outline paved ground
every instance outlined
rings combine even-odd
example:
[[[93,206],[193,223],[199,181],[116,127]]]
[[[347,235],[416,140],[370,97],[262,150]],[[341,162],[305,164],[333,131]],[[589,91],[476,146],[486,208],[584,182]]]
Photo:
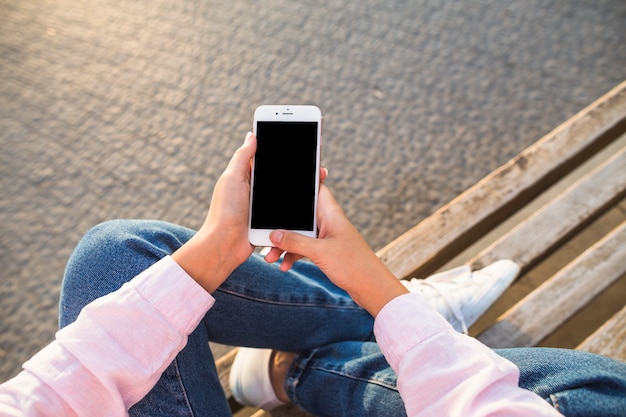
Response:
[[[153,0],[149,1],[95,0],[0,0],[0,382],[19,372],[19,364],[52,339],[55,329],[59,288],[65,262],[81,235],[91,226],[110,218],[156,218],[196,227],[202,222],[214,182],[250,126],[255,106],[272,103],[311,103],[320,106],[325,114],[323,164],[330,169],[329,183],[353,221],[376,250],[625,78],[626,76],[626,3],[620,0],[505,1],[331,1]]]

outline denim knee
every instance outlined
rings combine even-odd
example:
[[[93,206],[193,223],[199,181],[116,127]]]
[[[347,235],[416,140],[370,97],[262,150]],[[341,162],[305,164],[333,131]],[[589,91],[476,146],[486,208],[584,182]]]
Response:
[[[65,270],[61,292],[59,320],[60,328],[75,320],[82,307],[95,299],[114,291],[163,257],[171,254],[193,235],[194,231],[164,222],[148,220],[112,220],[101,223],[89,230],[79,242],[69,259]]]
[[[626,416],[626,364],[603,356],[576,350],[548,348],[497,349],[497,353],[515,363],[520,370],[520,386],[534,392],[549,402],[563,414],[569,417],[576,416]]]

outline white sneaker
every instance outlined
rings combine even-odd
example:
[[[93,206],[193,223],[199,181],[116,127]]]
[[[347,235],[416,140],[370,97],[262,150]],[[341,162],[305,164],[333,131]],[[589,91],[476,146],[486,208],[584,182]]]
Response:
[[[520,266],[510,260],[500,260],[482,269],[472,272],[469,266],[463,266],[447,271],[433,275],[425,279],[414,279],[402,282],[410,292],[419,294],[447,320],[456,330],[467,334],[469,328],[500,296],[514,280],[520,271]]]
[[[268,411],[285,404],[277,398],[271,383],[269,372],[270,361],[272,350],[268,349],[239,348],[232,365],[229,380],[230,388],[233,396],[240,404],[264,409]]]

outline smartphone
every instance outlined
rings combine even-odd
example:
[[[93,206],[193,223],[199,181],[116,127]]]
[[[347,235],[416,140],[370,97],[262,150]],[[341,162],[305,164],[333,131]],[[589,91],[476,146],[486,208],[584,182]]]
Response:
[[[248,235],[251,244],[264,247],[273,246],[269,238],[270,232],[276,229],[292,230],[307,236],[317,237],[317,224],[316,213],[319,182],[321,143],[322,114],[318,107],[309,105],[264,105],[257,108],[254,113],[253,132],[257,138],[257,148],[252,167],[250,198],[250,209]]]

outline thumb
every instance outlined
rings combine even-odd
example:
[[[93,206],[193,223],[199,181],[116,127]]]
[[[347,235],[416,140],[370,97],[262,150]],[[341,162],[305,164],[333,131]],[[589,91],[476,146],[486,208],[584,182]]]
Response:
[[[308,237],[298,233],[284,230],[275,230],[270,233],[270,240],[275,246],[286,252],[299,255],[313,259],[318,240],[314,238]]]

